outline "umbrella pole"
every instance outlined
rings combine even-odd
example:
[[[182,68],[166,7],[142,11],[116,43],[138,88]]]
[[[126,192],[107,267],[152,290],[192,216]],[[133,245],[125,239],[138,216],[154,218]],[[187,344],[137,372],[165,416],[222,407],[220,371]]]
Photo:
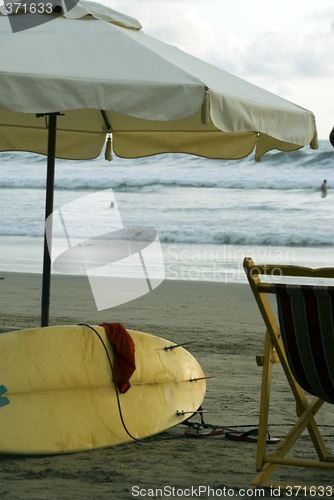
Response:
[[[48,145],[47,170],[46,192],[45,221],[53,211],[54,189],[55,159],[56,137],[57,115],[59,113],[49,113]],[[44,240],[43,274],[42,291],[41,327],[48,326],[49,322],[50,288],[51,280],[51,256],[49,252],[49,248],[47,242],[47,235],[51,243],[52,237],[52,224],[48,224],[48,236],[45,229]]]

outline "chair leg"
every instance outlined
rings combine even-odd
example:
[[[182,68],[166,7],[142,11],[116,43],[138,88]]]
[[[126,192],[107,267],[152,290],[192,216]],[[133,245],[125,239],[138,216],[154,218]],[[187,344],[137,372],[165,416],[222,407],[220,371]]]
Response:
[[[328,461],[332,460],[328,453],[324,443],[317,425],[314,419],[312,419],[308,425],[307,427],[314,446],[320,461]]]
[[[269,484],[267,481],[278,465],[286,465],[306,467],[311,467],[327,469],[334,469],[334,463],[331,463],[325,460],[320,462],[291,459],[286,459],[285,457],[288,452],[301,435],[305,428],[309,426],[311,422],[315,422],[314,417],[324,403],[325,402],[316,398],[312,401],[298,420],[288,433],[282,442],[278,446],[274,454],[270,457],[264,456],[264,464],[261,470],[254,479],[251,485],[251,489],[260,486],[266,486]]]
[[[309,406],[304,390],[298,385],[291,372],[288,364],[279,332],[269,332],[272,343],[276,350],[280,360],[283,370],[284,371],[290,386],[296,400],[297,408],[297,416],[300,417]],[[326,448],[314,418],[311,418],[307,426],[308,430],[320,461],[325,461],[329,459],[329,455]]]
[[[306,399],[304,392],[298,385],[292,377],[287,377],[295,395],[299,414],[302,414],[285,439],[281,442],[276,451],[271,457],[266,457],[266,445],[268,422],[272,371],[272,367],[274,360],[274,340],[280,354],[281,348],[279,338],[276,337],[272,338],[267,329],[265,336],[264,354],[261,395],[259,425],[257,449],[256,469],[259,473],[252,482],[251,487],[254,488],[262,484],[268,479],[285,456],[307,426],[320,461],[325,462],[329,460],[329,456],[314,418],[315,415],[324,402],[315,398],[310,405]],[[289,369],[284,355],[279,356],[284,368]]]
[[[266,450],[266,445],[268,421],[270,394],[272,372],[273,356],[273,347],[268,330],[267,330],[265,335],[264,356],[261,395],[260,408],[259,425],[258,436],[257,451],[256,470],[260,471],[263,467]]]

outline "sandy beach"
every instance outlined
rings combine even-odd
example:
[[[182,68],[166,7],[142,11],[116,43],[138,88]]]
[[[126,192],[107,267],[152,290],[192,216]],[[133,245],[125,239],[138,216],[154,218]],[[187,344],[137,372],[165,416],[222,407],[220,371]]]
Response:
[[[188,349],[198,360],[207,376],[217,376],[208,381],[204,409],[208,411],[204,418],[208,423],[226,427],[239,426],[245,430],[258,424],[261,372],[255,361],[255,356],[262,353],[265,328],[248,285],[167,280],[151,293],[136,300],[113,309],[97,312],[88,280],[84,277],[66,277],[57,275],[52,278],[50,325],[59,325],[83,323],[121,322],[126,328],[147,332],[178,343],[196,340]],[[154,498],[199,496],[205,498],[218,497],[221,490],[226,496],[241,496],[240,488],[248,488],[255,474],[256,444],[229,441],[223,435],[205,439],[192,439],[184,436],[185,426],[180,425],[148,440],[116,447],[68,455],[40,457],[0,456],[0,499],[65,499],[126,499],[149,497]],[[39,327],[40,318],[41,276],[27,273],[20,274],[1,272],[0,289],[0,333],[12,330]],[[270,431],[272,436],[282,437],[294,419],[294,401],[279,365],[274,366],[274,383],[271,400]],[[331,471],[303,470],[280,468],[273,477],[297,484],[303,483],[326,486],[334,483]],[[306,432],[295,448],[295,456],[309,458],[316,456]],[[323,432],[329,452],[333,454],[333,427],[323,427]],[[318,424],[331,424],[329,404],[317,419]],[[163,497],[154,490],[169,486]],[[199,485],[207,490],[198,490]]]

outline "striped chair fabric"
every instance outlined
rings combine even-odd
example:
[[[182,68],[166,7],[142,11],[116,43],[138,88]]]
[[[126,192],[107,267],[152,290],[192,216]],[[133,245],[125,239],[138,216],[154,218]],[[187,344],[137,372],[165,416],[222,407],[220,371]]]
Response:
[[[299,285],[272,284],[272,292],[276,293],[280,327],[284,346],[290,368],[299,385],[307,392],[327,402],[334,404],[334,287]]]

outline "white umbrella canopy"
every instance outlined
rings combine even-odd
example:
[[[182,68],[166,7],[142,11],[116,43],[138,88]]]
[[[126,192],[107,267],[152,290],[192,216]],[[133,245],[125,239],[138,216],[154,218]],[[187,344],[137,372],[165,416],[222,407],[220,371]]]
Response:
[[[65,113],[58,119],[56,157],[70,159],[85,159],[98,157],[104,144],[107,126],[99,110],[105,111],[113,138],[113,149],[118,156],[132,158],[162,153],[180,152],[194,154],[210,158],[235,159],[244,157],[251,153],[256,145],[256,159],[271,149],[290,151],[310,144],[316,148],[316,132],[315,119],[312,113],[230,74],[143,33],[139,22],[98,3],[82,1],[68,12],[61,0],[52,0],[53,4],[63,9],[63,15],[54,18],[51,22],[13,33],[4,6],[0,10],[0,86],[0,151],[17,150],[47,154],[47,131],[44,120],[36,118],[36,114]],[[52,18],[55,14],[44,13],[39,16]],[[19,12],[23,23],[25,14]]]
[[[144,34],[138,21],[95,2],[80,1],[68,11],[64,0],[42,0],[34,5],[44,5],[39,13],[31,14],[29,0],[23,4],[13,16],[7,16],[8,5],[0,8],[0,151],[25,151],[48,155],[47,193],[45,219],[53,212],[54,164],[55,157],[75,160],[96,158],[101,153],[107,134],[112,134],[114,153],[120,157],[134,158],[163,153],[187,153],[215,159],[238,159],[247,156],[255,149],[255,156],[258,160],[269,150],[293,151],[309,144],[313,149],[317,147],[317,134],[314,115],[308,111],[171,46]],[[51,261],[45,237],[42,302],[42,326],[48,325]],[[106,150],[106,157],[110,159],[111,153]]]

